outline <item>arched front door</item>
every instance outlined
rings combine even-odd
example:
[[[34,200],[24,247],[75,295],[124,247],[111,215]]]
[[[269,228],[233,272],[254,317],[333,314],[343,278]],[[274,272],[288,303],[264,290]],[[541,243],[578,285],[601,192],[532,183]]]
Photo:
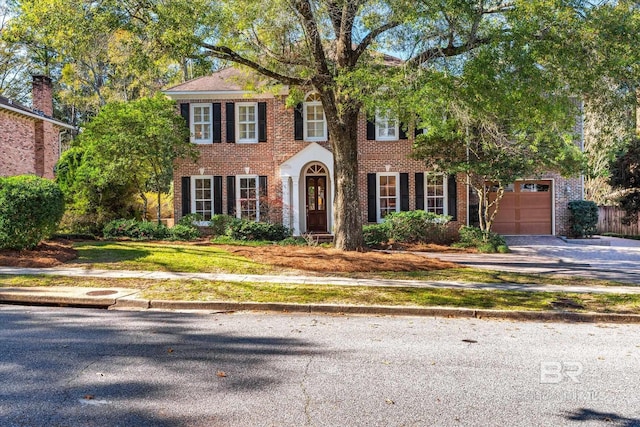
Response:
[[[307,168],[305,175],[306,213],[307,232],[327,232],[327,177],[325,167],[315,164]]]

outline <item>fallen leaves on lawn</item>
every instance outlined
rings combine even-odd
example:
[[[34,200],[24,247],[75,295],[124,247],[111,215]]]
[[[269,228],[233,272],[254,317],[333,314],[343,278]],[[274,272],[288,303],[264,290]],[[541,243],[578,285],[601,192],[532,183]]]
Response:
[[[258,262],[274,266],[321,273],[344,272],[355,272],[437,270],[461,267],[457,264],[410,253],[399,253],[372,251],[363,252],[345,251],[329,248],[302,246],[280,246],[276,245],[255,247],[219,245],[224,249],[236,255],[240,255]]]
[[[222,377],[227,377],[227,374],[223,371],[217,371],[216,374],[219,377],[224,378]]]

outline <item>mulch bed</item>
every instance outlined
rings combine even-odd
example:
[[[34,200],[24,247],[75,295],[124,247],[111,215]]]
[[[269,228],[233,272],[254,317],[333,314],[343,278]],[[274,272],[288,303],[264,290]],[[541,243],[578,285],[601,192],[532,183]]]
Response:
[[[70,243],[61,241],[50,241],[39,244],[34,250],[0,250],[0,265],[16,267],[29,267],[33,268],[57,266],[77,258],[77,252]]]

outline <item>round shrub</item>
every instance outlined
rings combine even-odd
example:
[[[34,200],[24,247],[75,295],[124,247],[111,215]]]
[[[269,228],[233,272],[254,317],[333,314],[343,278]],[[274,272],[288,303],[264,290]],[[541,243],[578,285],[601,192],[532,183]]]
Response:
[[[185,241],[197,239],[200,235],[199,231],[196,227],[182,224],[176,224],[175,226],[169,229],[169,239],[174,240]]]
[[[136,240],[161,240],[170,237],[170,231],[165,225],[152,222],[142,221],[138,221],[134,219],[119,219],[109,222],[103,229],[103,235],[105,239],[128,238]]]
[[[0,178],[0,248],[17,249],[31,249],[38,245],[41,241],[51,236],[56,230],[64,212],[64,196],[57,184],[49,180],[30,175],[4,178]]]
[[[371,224],[363,226],[363,236],[365,245],[369,247],[373,247],[381,245],[385,243],[389,240],[388,235],[388,226],[384,223],[379,224]]]

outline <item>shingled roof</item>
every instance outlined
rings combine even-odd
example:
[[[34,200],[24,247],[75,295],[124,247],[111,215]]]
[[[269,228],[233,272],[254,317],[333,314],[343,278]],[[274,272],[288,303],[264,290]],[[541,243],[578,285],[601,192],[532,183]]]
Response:
[[[64,122],[58,120],[46,115],[41,111],[27,107],[12,100],[3,96],[0,96],[0,110],[5,110],[16,114],[20,114],[31,118],[36,119],[47,121],[52,123],[57,126],[62,127],[69,129],[74,129],[74,126]]]

